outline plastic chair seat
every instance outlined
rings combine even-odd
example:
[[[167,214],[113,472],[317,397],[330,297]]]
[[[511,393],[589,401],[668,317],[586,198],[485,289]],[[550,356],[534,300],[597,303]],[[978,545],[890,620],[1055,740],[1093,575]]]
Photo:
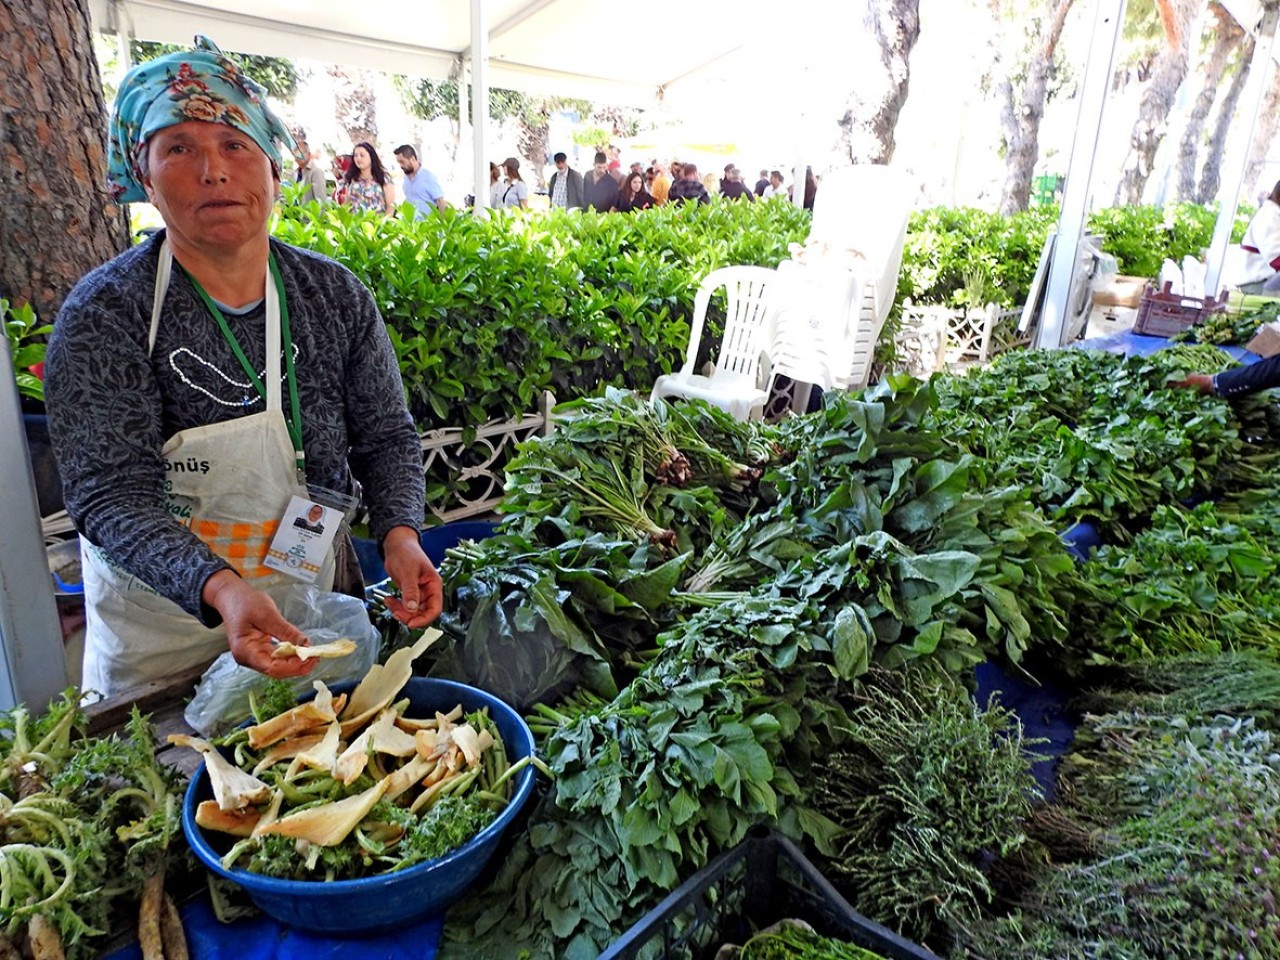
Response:
[[[660,376],[655,383],[650,400],[664,399],[668,397],[703,400],[729,413],[739,420],[749,420],[754,413],[762,411],[769,398],[769,392],[758,387],[756,377],[725,370],[712,377],[680,372]]]

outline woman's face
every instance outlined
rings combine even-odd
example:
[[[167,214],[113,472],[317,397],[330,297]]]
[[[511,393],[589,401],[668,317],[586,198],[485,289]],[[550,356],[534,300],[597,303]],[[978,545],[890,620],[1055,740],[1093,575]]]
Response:
[[[171,235],[192,248],[231,249],[265,234],[278,186],[269,158],[251,138],[226,124],[197,121],[188,121],[161,129],[147,143],[148,172],[142,181],[150,200],[158,208]]]
[[[372,164],[371,156],[366,148],[357,146],[353,152],[353,162],[357,169],[362,173],[366,173],[370,171]]]
[[[634,173],[628,179],[628,187],[633,192],[639,192],[643,186],[643,176],[638,173]]]

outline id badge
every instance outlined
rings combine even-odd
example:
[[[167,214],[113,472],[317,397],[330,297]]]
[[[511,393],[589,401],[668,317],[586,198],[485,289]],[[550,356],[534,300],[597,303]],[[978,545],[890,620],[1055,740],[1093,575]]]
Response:
[[[341,511],[298,496],[292,496],[263,562],[267,566],[307,583],[313,583],[318,577],[324,561],[340,529],[344,518]]]

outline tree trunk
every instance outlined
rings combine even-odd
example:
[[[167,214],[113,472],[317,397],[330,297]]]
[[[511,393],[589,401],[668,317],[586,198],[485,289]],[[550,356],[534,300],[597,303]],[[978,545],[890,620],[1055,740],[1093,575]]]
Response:
[[[1002,103],[1001,123],[1006,149],[1006,173],[999,212],[1008,215],[1027,209],[1035,166],[1038,160],[1038,131],[1043,118],[1054,57],[1073,0],[1054,0],[1042,23],[1038,40],[1025,69],[1025,82],[1020,100],[1014,92],[1011,74],[1017,66],[1008,54],[996,86]],[[999,5],[993,5],[994,13]]]
[[[1210,13],[1214,20],[1211,30],[1214,39],[1201,68],[1202,86],[1189,114],[1181,137],[1177,161],[1177,177],[1176,198],[1180,201],[1191,201],[1195,195],[1196,162],[1203,139],[1205,124],[1222,83],[1231,53],[1242,41],[1244,34],[1235,20],[1219,3],[1210,3]]]
[[[1258,180],[1277,129],[1277,113],[1280,109],[1280,72],[1272,61],[1267,64],[1271,72],[1270,82],[1261,105],[1249,150],[1246,168],[1242,182],[1243,188],[1242,195],[1256,203],[1259,194],[1264,197],[1271,192],[1274,182],[1259,184]]]
[[[1196,202],[1209,205],[1216,198],[1220,184],[1220,167],[1227,137],[1239,99],[1248,80],[1255,43],[1252,36],[1247,35],[1239,48],[1238,66],[1225,95],[1219,105],[1213,131],[1209,139],[1209,149],[1204,160]]]
[[[1144,187],[1151,174],[1155,154],[1167,131],[1168,118],[1179,88],[1186,77],[1189,69],[1191,44],[1200,38],[1191,36],[1191,28],[1200,7],[1200,0],[1156,0],[1165,32],[1166,44],[1154,63],[1150,81],[1140,103],[1138,117],[1131,135],[1129,154],[1117,189],[1116,206],[1141,204]]]
[[[341,67],[331,66],[328,71],[335,83],[335,116],[339,125],[347,134],[352,144],[367,142],[377,146],[378,129],[376,111],[376,99],[372,87],[369,72],[363,69],[350,72]]]
[[[0,187],[6,200],[0,204],[0,295],[16,303],[30,301],[41,318],[51,321],[70,288],[83,274],[127,248],[129,231],[123,209],[112,201],[106,189],[105,109],[99,72],[93,49],[87,0],[0,0]]]
[[[521,156],[526,160],[530,168],[525,177],[533,189],[541,190],[546,188],[544,172],[546,167],[550,119],[550,111],[544,99],[530,105],[519,115],[519,148]]]
[[[876,39],[879,47],[882,73],[878,80],[862,85],[847,98],[845,111],[839,122],[840,132],[838,150],[853,163],[890,163],[894,152],[896,123],[907,98],[909,83],[909,58],[920,33],[919,0],[867,0],[866,25]]]

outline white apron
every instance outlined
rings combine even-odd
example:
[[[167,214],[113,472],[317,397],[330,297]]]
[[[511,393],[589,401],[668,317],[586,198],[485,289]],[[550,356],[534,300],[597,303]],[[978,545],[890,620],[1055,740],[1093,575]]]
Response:
[[[265,566],[262,562],[291,495],[307,497],[305,486],[299,482],[294,451],[282,407],[280,365],[281,343],[280,305],[274,281],[268,271],[266,290],[265,410],[260,413],[178,432],[161,448],[166,470],[165,491],[171,513],[253,586],[270,593],[298,581]],[[82,559],[86,614],[86,629],[82,687],[108,696],[210,661],[227,648],[225,627],[210,629],[111,560],[103,550],[82,538]],[[166,242],[160,251],[148,348],[153,351],[173,258]],[[324,591],[332,586],[335,564],[331,547],[316,583]]]

